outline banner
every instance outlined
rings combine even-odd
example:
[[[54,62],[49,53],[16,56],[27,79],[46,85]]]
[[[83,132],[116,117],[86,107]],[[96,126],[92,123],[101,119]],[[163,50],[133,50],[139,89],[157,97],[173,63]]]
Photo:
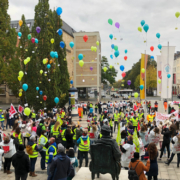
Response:
[[[174,105],[179,105],[180,103],[180,101],[172,101],[171,104]]]
[[[159,54],[157,57],[157,96],[161,96],[162,84],[163,83],[158,83],[158,79],[161,79],[162,81],[162,68],[161,57]]]
[[[164,121],[168,119],[170,116],[174,114],[176,118],[176,121],[178,121],[178,110],[176,110],[176,111],[170,114],[164,114],[157,112],[156,113],[156,125],[158,126],[161,120],[162,121],[164,125]]]
[[[24,109],[20,104],[18,107],[18,112],[22,114],[22,113]]]
[[[163,87],[161,91],[161,98],[168,99],[168,98],[172,98],[172,89],[173,67],[174,60],[175,46],[163,46],[161,50],[161,55],[162,71],[162,78],[163,76],[161,83],[162,83],[162,87]],[[169,78],[167,78],[168,73],[169,74],[172,76]]]
[[[11,119],[13,115],[17,113],[17,112],[14,106],[13,105],[12,103],[10,107],[10,112],[9,112]]]
[[[141,54],[141,61],[140,76],[140,85],[143,85],[145,87],[145,73],[142,73],[141,70],[143,67],[145,70],[145,54]],[[143,88],[143,90],[140,90],[140,99],[145,99],[145,88]]]

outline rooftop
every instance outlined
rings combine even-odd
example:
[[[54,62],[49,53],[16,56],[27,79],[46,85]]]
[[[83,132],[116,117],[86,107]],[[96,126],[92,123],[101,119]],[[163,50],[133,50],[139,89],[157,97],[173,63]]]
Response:
[[[62,21],[63,23],[62,30],[66,32],[68,34],[73,37],[73,33],[77,32],[66,23],[67,22]],[[10,24],[11,28],[15,28],[18,33],[20,28],[19,24],[19,20],[14,20],[13,22],[12,20]],[[28,19],[27,18],[26,23],[30,30],[30,32],[34,24],[34,19]]]

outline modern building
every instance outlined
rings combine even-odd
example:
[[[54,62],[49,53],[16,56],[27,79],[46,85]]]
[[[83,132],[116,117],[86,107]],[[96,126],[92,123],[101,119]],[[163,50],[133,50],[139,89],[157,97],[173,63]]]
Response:
[[[87,98],[88,94],[88,88],[92,88],[94,92],[89,92],[89,95],[94,94],[100,101],[101,93],[101,45],[101,41],[99,32],[75,32],[77,33],[73,33],[75,46],[74,47],[74,85],[78,90],[79,99],[80,98]],[[79,62],[78,54],[83,54],[83,59],[84,63],[83,67],[80,67]],[[91,48],[92,46],[97,47],[97,51],[92,51]],[[89,37],[86,43],[83,38],[85,35]],[[99,45],[96,44],[97,41],[99,41]]]
[[[72,50],[69,46],[69,43],[72,41],[74,41],[74,38],[73,33],[77,32],[72,28],[65,22],[63,20],[63,27],[62,25],[63,35],[63,40],[67,46],[66,47],[66,58],[68,66],[69,76],[70,74],[71,79],[73,79],[73,69],[74,71],[73,62],[73,58],[74,54],[73,49]],[[0,87],[1,91],[0,96],[0,103],[18,103],[18,98],[14,97],[11,91],[7,86],[6,84],[1,84]],[[20,28],[19,24],[19,21],[11,21],[10,26],[12,27],[10,28],[15,28],[18,33]],[[29,19],[25,21],[30,30],[30,33],[34,23],[34,19]],[[17,46],[18,44],[18,37],[17,39]]]
[[[173,85],[172,89],[173,95],[175,95],[180,94],[180,51],[178,51],[174,54],[174,58],[173,73],[173,82],[172,87]]]

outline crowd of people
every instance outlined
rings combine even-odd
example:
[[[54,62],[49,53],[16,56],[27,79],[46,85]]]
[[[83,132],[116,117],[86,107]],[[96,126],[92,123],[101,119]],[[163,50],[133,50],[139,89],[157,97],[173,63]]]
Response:
[[[6,113],[1,113],[0,117],[1,121],[0,140],[0,169],[4,164],[4,173],[11,174],[11,163],[15,170],[16,179],[27,179],[28,174],[32,177],[37,177],[36,169],[38,156],[41,156],[40,165],[41,171],[47,171],[48,180],[60,180],[71,179],[75,176],[77,167],[81,168],[83,163],[83,159],[85,159],[85,167],[89,167],[89,153],[91,144],[99,142],[108,143],[115,147],[115,151],[113,155],[117,162],[121,163],[122,169],[131,169],[135,168],[136,172],[140,179],[146,179],[144,172],[145,170],[149,180],[153,178],[157,180],[158,172],[158,168],[157,159],[161,160],[162,157],[167,157],[166,165],[170,164],[177,153],[177,167],[179,167],[180,159],[180,147],[179,122],[175,119],[173,115],[168,119],[157,124],[155,120],[155,114],[158,109],[158,105],[156,101],[153,109],[148,101],[146,105],[150,110],[146,118],[145,116],[142,102],[122,101],[118,102],[113,103],[112,102],[104,103],[99,102],[95,104],[88,102],[87,104],[83,102],[79,105],[83,110],[82,114],[78,113],[81,121],[83,114],[87,114],[87,127],[82,127],[79,120],[77,123],[73,123],[71,113],[72,107],[64,108],[54,108],[46,113],[44,110],[39,110],[36,115],[34,109],[28,117],[22,114],[18,113],[11,117],[8,108]],[[112,138],[114,133],[119,131],[120,126],[121,144],[117,144]],[[2,131],[9,128],[11,132],[7,134]],[[160,153],[158,153],[158,144],[160,147]],[[6,126],[3,124],[6,118]],[[137,139],[133,136],[137,133]],[[146,165],[141,161],[147,161]],[[138,140],[138,145],[135,141]],[[131,176],[130,172],[129,170],[129,176]],[[170,154],[171,149],[172,153]]]

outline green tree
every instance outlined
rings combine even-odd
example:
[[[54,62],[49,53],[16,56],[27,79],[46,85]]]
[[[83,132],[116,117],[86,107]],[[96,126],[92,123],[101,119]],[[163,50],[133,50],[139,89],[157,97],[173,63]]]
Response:
[[[113,83],[113,87],[116,88],[121,88],[121,84],[122,84],[121,80],[116,81],[118,82]]]
[[[146,76],[146,88],[150,91],[152,91],[152,89],[157,87],[157,70],[153,65],[149,65],[147,69]]]
[[[17,38],[15,29],[11,29],[10,24],[10,17],[7,12],[9,5],[9,4],[8,0],[1,0],[0,13],[0,51],[0,84],[5,83],[6,79],[6,75],[4,72],[4,71],[8,66],[10,62],[14,60],[15,56],[14,57],[16,50],[16,42]],[[10,75],[10,71],[9,74],[7,75]]]
[[[105,84],[109,83],[111,84],[115,83],[115,78],[117,74],[117,72],[113,66],[110,70],[110,68],[107,58],[104,56],[102,56],[101,63],[101,82]],[[103,69],[105,67],[106,67],[107,67],[107,71],[105,73]]]
[[[134,84],[134,86],[135,88],[139,88],[140,84],[140,73],[136,78]]]

